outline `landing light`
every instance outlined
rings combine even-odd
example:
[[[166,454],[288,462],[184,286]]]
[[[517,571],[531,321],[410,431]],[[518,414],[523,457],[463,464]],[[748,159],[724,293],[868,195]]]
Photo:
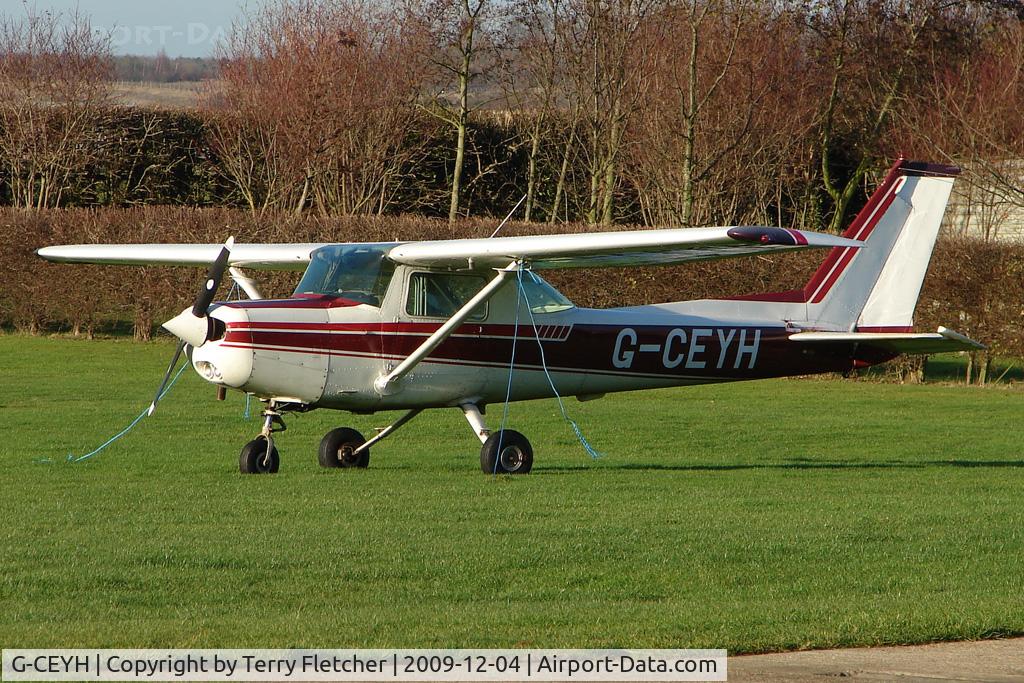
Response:
[[[207,380],[212,381],[222,379],[222,373],[211,363],[208,361],[202,360],[195,363],[195,367],[198,373]]]

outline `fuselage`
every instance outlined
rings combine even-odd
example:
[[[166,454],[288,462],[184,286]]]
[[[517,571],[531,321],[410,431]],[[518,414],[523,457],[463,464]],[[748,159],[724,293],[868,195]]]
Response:
[[[612,392],[850,370],[853,366],[882,361],[885,357],[857,357],[851,347],[799,349],[788,338],[798,330],[788,320],[751,319],[748,306],[723,300],[610,309],[587,309],[573,306],[537,277],[513,279],[394,387],[384,395],[374,388],[374,381],[404,360],[447,320],[445,304],[429,304],[423,278],[434,275],[449,283],[463,275],[398,266],[378,298],[361,301],[338,294],[304,293],[289,299],[223,303],[211,313],[226,323],[226,335],[193,351],[193,366],[208,380],[255,395],[356,412],[497,403],[563,395],[589,398]],[[478,283],[465,283],[467,293]]]

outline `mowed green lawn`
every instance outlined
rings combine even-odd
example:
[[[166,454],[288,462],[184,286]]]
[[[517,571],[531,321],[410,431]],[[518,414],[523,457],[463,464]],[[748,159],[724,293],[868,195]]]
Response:
[[[278,476],[241,476],[237,470],[237,450],[258,431],[257,420],[243,420],[243,400],[235,394],[222,404],[192,372],[184,376],[155,415],[94,460],[76,466],[63,462],[68,453],[85,453],[119,430],[147,405],[172,350],[172,345],[0,336],[0,397],[5,425],[0,443],[0,647],[725,647],[734,652],[991,637],[1024,631],[1024,390],[933,385],[905,386],[825,380],[772,381],[621,395],[567,407],[604,457],[591,461],[551,401],[512,405],[510,426],[529,435],[538,454],[533,475],[495,478],[479,472],[478,445],[458,410],[427,413],[375,449],[367,471],[324,471],[316,465],[315,449],[325,430],[347,424],[369,433],[388,419],[319,411],[292,419],[279,440],[283,468]]]

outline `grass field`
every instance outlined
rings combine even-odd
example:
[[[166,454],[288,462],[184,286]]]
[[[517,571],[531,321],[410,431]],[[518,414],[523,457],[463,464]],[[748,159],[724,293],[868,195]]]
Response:
[[[113,97],[120,105],[161,109],[182,109],[189,110],[198,109],[203,95],[210,92],[215,86],[208,82],[155,83],[151,82],[116,82],[113,86]]]
[[[147,405],[172,349],[171,345],[0,336],[0,397],[6,428],[0,444],[0,606],[0,647],[470,647],[725,647],[734,652],[974,638],[1024,633],[1024,425],[1024,390],[935,385],[909,386],[823,380],[774,381],[622,395],[568,407],[603,457],[591,462],[551,401],[512,405],[510,426],[531,436],[538,460],[531,476],[494,478],[479,473],[478,445],[457,410],[427,414],[376,448],[367,471],[321,471],[314,451],[324,431],[345,423],[369,433],[388,419],[319,411],[293,419],[279,441],[283,470],[278,476],[244,477],[237,472],[237,451],[259,428],[243,418],[240,397],[216,404],[213,390],[189,372],[153,416],[97,458],[74,466],[63,459],[89,450],[120,429]]]

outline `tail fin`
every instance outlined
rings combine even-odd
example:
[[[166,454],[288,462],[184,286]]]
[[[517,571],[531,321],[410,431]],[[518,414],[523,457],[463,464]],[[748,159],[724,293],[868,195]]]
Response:
[[[954,179],[960,173],[958,168],[899,159],[892,167],[887,176],[842,236],[866,242],[862,249],[834,247],[802,291],[809,321],[842,330],[869,332],[905,332],[912,328],[914,311]]]

